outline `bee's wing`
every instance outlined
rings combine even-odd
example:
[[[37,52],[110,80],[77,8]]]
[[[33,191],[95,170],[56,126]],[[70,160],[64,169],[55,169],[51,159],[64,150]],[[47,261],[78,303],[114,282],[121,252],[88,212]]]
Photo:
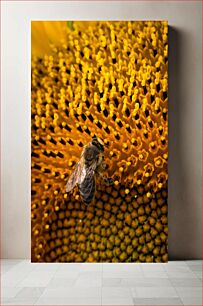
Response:
[[[84,202],[89,203],[93,200],[95,193],[96,189],[95,172],[97,164],[96,160],[95,162],[91,163],[93,164],[87,169],[86,170],[85,177],[81,181],[79,184],[79,189],[82,196]]]
[[[84,202],[86,203],[90,203],[93,199],[95,194],[96,189],[95,174],[95,173],[92,169],[91,171],[87,171],[86,175],[84,179],[79,186],[80,193]]]
[[[83,165],[82,158],[76,165],[74,170],[72,174],[70,176],[66,185],[66,192],[68,192],[72,190],[75,186],[76,184],[80,182],[81,178],[82,171]]]

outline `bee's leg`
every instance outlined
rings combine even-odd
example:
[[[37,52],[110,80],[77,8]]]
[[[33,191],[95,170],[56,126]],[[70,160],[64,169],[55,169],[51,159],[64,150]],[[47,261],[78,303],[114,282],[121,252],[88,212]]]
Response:
[[[86,207],[87,206],[88,206],[94,203],[95,199],[95,195],[91,200],[87,201],[86,202],[82,196],[82,203],[84,203]]]
[[[115,181],[111,178],[109,178],[103,175],[98,171],[96,171],[97,175],[99,175],[99,176],[102,180],[104,184],[108,186],[113,184],[114,182]]]
[[[95,197],[90,201],[92,202],[88,202],[82,201],[82,202],[85,206],[89,206],[95,204]]]
[[[112,178],[110,178],[103,176],[103,178],[102,178],[105,185],[109,186],[113,184],[114,182]]]
[[[107,168],[107,164],[103,161],[102,160],[100,167],[103,171],[104,170]]]
[[[86,206],[90,206],[88,205],[90,204],[84,201],[81,202]]]
[[[113,184],[114,182],[112,178],[109,178],[100,174],[100,176],[104,184],[108,186]]]

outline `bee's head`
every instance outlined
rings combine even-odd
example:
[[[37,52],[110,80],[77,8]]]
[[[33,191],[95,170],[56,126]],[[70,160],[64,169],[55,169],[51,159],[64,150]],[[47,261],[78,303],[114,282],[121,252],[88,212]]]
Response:
[[[98,139],[95,135],[92,139],[91,143],[93,143],[91,144],[95,146],[102,152],[104,152],[104,145],[103,141],[99,138]]]

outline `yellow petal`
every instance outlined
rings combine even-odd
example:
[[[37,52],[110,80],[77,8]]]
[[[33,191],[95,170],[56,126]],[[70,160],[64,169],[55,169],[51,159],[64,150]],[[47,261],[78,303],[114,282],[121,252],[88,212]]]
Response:
[[[66,40],[67,36],[67,22],[65,21],[32,21],[31,25],[31,29],[32,55],[43,57],[46,54],[51,54],[52,50],[51,45],[59,46],[61,44]]]

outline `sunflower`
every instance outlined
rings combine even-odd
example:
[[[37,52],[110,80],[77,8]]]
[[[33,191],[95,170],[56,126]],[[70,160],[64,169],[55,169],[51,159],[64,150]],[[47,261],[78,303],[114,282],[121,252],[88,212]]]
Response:
[[[32,120],[32,261],[61,262],[154,262],[167,261],[167,196],[168,124],[167,116],[168,110],[168,45],[167,41],[168,27],[166,21],[125,22],[97,21],[98,22],[32,21],[32,102],[31,106]],[[105,147],[106,175],[113,178],[114,184],[106,187],[98,180],[95,202],[88,206],[83,205],[77,189],[71,194],[65,191],[66,183],[80,157],[81,151],[95,134],[103,140]]]

